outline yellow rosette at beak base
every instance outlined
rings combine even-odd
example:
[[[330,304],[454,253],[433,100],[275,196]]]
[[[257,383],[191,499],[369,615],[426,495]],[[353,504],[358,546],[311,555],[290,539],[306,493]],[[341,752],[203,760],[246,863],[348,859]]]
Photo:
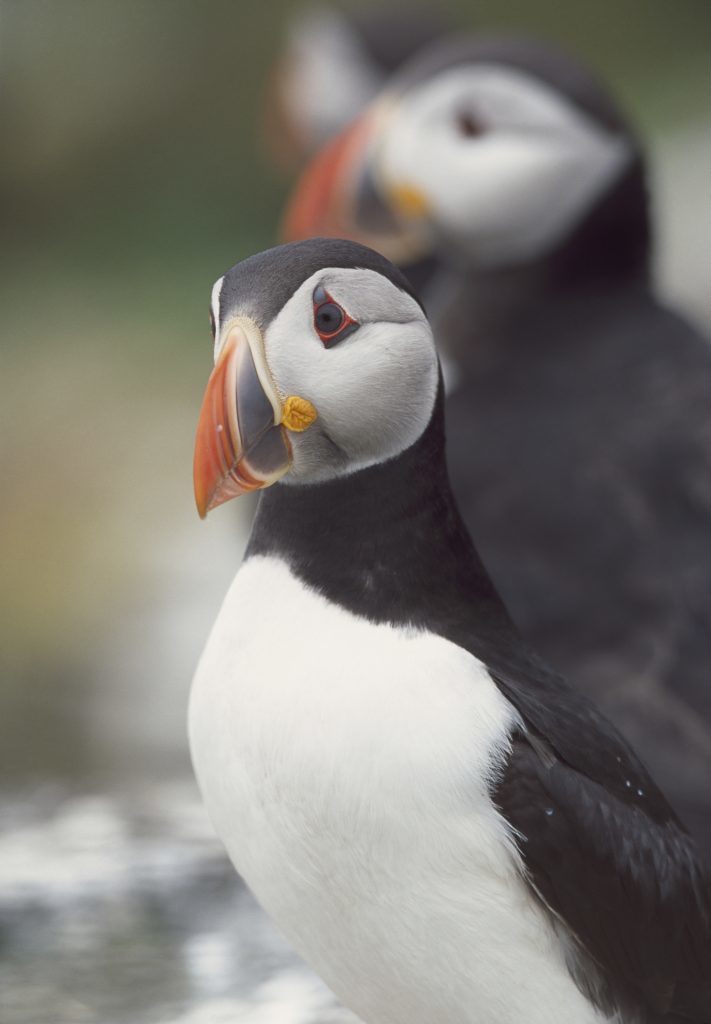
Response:
[[[303,432],[316,421],[318,415],[317,411],[311,402],[297,395],[291,395],[286,398],[283,409],[281,424],[289,430],[295,432]]]

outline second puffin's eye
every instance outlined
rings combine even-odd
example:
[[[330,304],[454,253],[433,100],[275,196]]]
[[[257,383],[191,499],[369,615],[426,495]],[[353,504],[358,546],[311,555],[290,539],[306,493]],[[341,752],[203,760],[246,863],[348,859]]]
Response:
[[[485,130],[483,124],[469,111],[464,110],[457,113],[456,120],[457,129],[460,135],[467,138],[474,138],[483,134]]]
[[[313,307],[314,327],[321,341],[327,348],[342,340],[358,329],[359,324],[351,318],[341,306],[328,294],[323,286],[319,285],[313,292]]]

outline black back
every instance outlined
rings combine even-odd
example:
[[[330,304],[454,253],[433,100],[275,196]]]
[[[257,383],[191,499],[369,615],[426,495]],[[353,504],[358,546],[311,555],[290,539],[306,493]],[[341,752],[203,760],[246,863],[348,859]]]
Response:
[[[448,399],[449,455],[454,491],[483,559],[523,635],[552,664],[600,704],[644,756],[710,857],[711,853],[711,427],[711,353],[705,340],[677,317],[661,308],[643,285],[544,292],[514,311],[487,317],[476,335],[477,317],[467,318],[474,346],[463,359],[461,388]]]

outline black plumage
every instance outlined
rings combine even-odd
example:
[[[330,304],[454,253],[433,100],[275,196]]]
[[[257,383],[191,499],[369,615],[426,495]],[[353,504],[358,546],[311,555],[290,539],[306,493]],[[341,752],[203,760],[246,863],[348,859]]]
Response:
[[[645,279],[558,287],[554,275],[508,302],[506,313],[459,308],[461,343],[457,350],[461,387],[448,399],[449,455],[454,491],[483,558],[512,615],[533,647],[593,697],[632,741],[706,849],[711,852],[711,448],[711,349],[686,322],[657,303]],[[500,279],[476,282],[490,300],[507,284]]]

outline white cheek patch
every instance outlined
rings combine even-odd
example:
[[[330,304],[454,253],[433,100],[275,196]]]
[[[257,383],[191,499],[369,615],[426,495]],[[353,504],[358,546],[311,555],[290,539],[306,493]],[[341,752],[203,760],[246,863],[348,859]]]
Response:
[[[319,417],[311,428],[291,438],[295,461],[289,477],[304,481],[323,480],[372,465],[399,454],[416,441],[430,421],[438,384],[438,365],[430,326],[416,301],[376,271],[358,269],[326,269],[314,275],[301,286],[264,333],[267,358],[280,395],[297,394],[314,404]],[[313,327],[313,289],[320,284],[362,326],[342,342],[325,349]]]
[[[601,196],[605,194],[627,164],[629,149],[621,139],[605,138],[597,133],[577,139],[571,144],[563,140],[490,139],[484,141],[474,173],[480,176],[471,192],[446,192],[440,207],[441,225],[447,235],[470,242],[471,253],[482,262],[497,263],[526,260],[544,256],[567,238]]]
[[[334,385],[318,389],[324,425],[331,439],[349,454],[350,471],[395,456],[415,442],[430,421],[437,385],[437,366],[430,332],[423,320],[406,324],[374,323],[361,327],[359,340],[354,335],[352,347],[334,354],[326,369]]]
[[[215,282],[212,289],[211,298],[211,310],[215,329],[214,344],[214,359],[216,362],[219,351],[221,337],[220,332],[220,310],[219,303],[221,291],[224,281],[224,276]]]
[[[395,112],[379,153],[378,174],[385,190],[406,184],[421,192],[429,206],[428,220],[443,245],[449,240],[465,248],[475,261],[488,264],[523,261],[546,254],[566,237],[623,172],[633,154],[630,140],[607,132],[555,90],[527,74],[505,67],[479,65],[452,69],[411,91]],[[458,116],[467,112],[484,127],[482,133],[469,139],[458,129]]]

